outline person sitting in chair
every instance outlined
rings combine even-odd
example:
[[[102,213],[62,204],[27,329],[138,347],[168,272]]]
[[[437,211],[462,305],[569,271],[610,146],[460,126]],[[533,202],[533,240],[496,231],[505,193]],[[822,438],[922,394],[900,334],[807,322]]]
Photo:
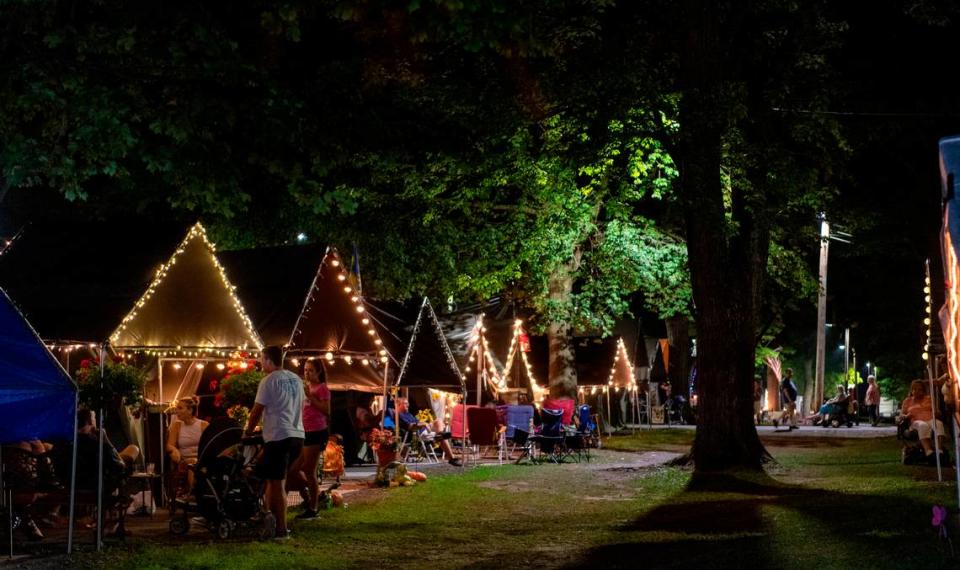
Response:
[[[178,495],[185,491],[189,492],[193,485],[193,473],[187,466],[197,463],[198,447],[202,432],[206,429],[208,422],[196,418],[196,411],[198,402],[197,398],[183,398],[178,401],[173,411],[175,418],[171,423],[168,432],[166,444],[166,450],[170,457],[173,467],[173,471],[178,479],[186,482],[186,489],[177,489]]]
[[[910,430],[916,431],[927,460],[932,463],[935,461],[933,439],[934,428],[938,438],[939,449],[945,450],[946,440],[943,422],[934,418],[931,398],[927,392],[926,384],[921,380],[915,380],[911,383],[910,396],[904,400],[901,410],[901,422],[906,422]],[[940,463],[949,463],[943,456]],[[947,455],[942,450],[942,455]]]
[[[442,436],[442,422],[438,419],[429,425],[421,421],[409,411],[409,401],[405,398],[396,398],[396,404],[397,416],[401,430],[411,431],[416,430],[423,439],[438,441],[443,453],[444,458],[452,465],[457,466],[461,465],[461,461],[455,457],[448,438]],[[393,426],[391,414],[387,418],[384,425],[389,428]]]

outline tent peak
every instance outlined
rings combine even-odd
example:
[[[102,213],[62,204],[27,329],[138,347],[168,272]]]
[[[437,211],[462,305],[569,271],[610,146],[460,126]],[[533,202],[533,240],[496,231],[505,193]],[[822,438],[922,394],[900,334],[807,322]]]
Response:
[[[209,256],[208,262],[214,267],[223,289],[228,295],[233,311],[243,325],[242,342],[229,342],[229,347],[253,345],[259,350],[264,345],[235,292],[236,288],[229,280],[223,267],[217,258],[215,245],[208,238],[202,224],[198,221],[190,229],[166,263],[160,265],[148,287],[114,331],[109,338],[111,343],[118,346],[137,345],[141,348],[152,346],[156,342],[130,342],[130,338],[122,342],[124,335],[150,301],[158,292],[168,276],[174,269],[179,259],[190,249],[192,255],[198,255],[190,248],[197,242]],[[227,348],[225,341],[219,342],[220,346],[214,346],[214,342],[205,340],[195,345],[213,348]],[[173,343],[163,342],[162,344],[170,346],[184,344],[180,342]],[[182,299],[176,299],[178,309]],[[198,266],[190,269],[197,270]],[[196,277],[192,274],[187,277]],[[181,276],[185,275],[181,270]]]

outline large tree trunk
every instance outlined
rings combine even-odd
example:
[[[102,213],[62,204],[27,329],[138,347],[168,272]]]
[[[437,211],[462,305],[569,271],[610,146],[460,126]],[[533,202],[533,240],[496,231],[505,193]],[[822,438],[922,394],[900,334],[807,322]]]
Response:
[[[575,398],[577,387],[577,376],[575,364],[575,356],[571,328],[568,322],[551,322],[547,328],[547,334],[549,346],[549,392],[552,397],[570,396]],[[567,266],[563,266],[551,276],[549,284],[549,295],[550,301],[560,306],[568,305],[573,287],[573,280],[571,268]]]
[[[761,469],[766,454],[757,434],[752,417],[754,358],[759,290],[760,262],[766,262],[766,236],[744,203],[734,204],[735,236],[729,236],[720,177],[722,136],[728,111],[724,101],[723,77],[718,7],[709,0],[685,0],[685,17],[689,27],[681,62],[684,89],[680,107],[681,194],[684,206],[689,261],[698,335],[698,425],[692,453],[696,472],[736,468]]]

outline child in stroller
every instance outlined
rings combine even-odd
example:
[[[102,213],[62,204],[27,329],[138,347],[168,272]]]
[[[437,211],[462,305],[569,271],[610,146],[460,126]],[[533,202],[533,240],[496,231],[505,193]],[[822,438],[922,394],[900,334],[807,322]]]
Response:
[[[275,535],[276,519],[266,508],[263,499],[264,483],[252,475],[251,464],[263,442],[261,437],[244,438],[239,423],[231,418],[220,418],[212,421],[202,435],[198,448],[197,462],[194,466],[194,484],[189,498],[172,500],[169,528],[172,534],[186,534],[189,530],[191,513],[198,515],[204,519],[207,528],[218,538],[227,539],[238,531],[250,532],[263,541]]]

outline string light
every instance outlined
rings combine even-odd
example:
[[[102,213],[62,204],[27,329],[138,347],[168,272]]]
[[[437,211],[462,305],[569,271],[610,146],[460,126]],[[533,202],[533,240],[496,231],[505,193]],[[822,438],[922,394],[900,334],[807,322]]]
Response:
[[[508,376],[512,369],[513,361],[517,352],[520,352],[521,360],[527,373],[535,400],[538,401],[542,398],[545,389],[539,385],[533,373],[533,371],[525,352],[520,348],[519,341],[521,334],[525,334],[522,326],[523,322],[521,319],[516,319],[513,326],[514,330],[505,366],[504,367],[504,376]]]
[[[389,361],[386,350],[376,350],[383,344],[375,328],[371,324],[371,320],[367,315],[362,296],[352,286],[344,263],[339,259],[339,254],[335,248],[328,247],[315,276],[287,346],[290,350],[302,355],[305,352],[322,352],[318,349],[297,346],[298,337],[303,331],[302,322],[307,319],[320,288],[320,283],[333,278],[329,271],[335,271],[336,281],[343,283],[342,290],[346,300],[353,304],[367,333],[367,338],[371,339],[374,346],[373,350],[365,350],[369,345],[364,346],[359,350],[345,351],[343,347],[320,353],[331,365],[339,359],[351,366],[355,358],[365,366]],[[373,355],[382,355],[384,359],[375,359]]]
[[[484,317],[481,313],[478,318],[471,333],[470,340],[468,344],[468,360],[471,364],[477,361],[477,372],[484,370],[484,366],[479,361],[479,356],[482,354],[487,365],[486,369],[487,375],[482,378],[487,386],[492,389],[496,393],[505,388],[506,384],[505,380],[497,370],[497,366],[488,347],[485,335],[486,329],[484,322]],[[465,369],[466,374],[471,371],[469,364]]]
[[[247,337],[258,350],[263,348],[263,344],[252,323],[235,292],[236,288],[228,279],[224,268],[220,263],[216,255],[216,247],[207,237],[205,229],[198,221],[189,231],[168,261],[160,266],[148,288],[141,296],[110,337],[111,344],[120,345],[121,334],[132,324],[139,312],[154,295],[177,261],[179,257],[194,240],[199,239],[206,248],[210,256],[211,261],[218,271],[222,284],[230,297],[236,313],[245,327]],[[211,351],[218,347],[196,347],[202,350]],[[132,347],[134,351],[144,350],[148,347]],[[196,350],[192,350],[192,355],[196,355]],[[177,352],[182,349],[178,345]],[[239,348],[246,348],[246,344]]]
[[[459,380],[461,389],[465,389],[464,382],[466,378],[461,374],[458,366],[451,352],[442,329],[428,298],[424,297],[421,307],[416,320],[406,353],[397,376],[396,387],[401,385],[403,377],[407,370],[411,355],[422,326],[424,313],[428,315],[435,335],[440,341],[443,346],[446,359],[450,369]],[[386,351],[381,350],[382,360],[386,363]]]
[[[921,356],[924,361],[929,361],[930,354],[932,330],[931,325],[932,301],[930,293],[930,276],[929,259],[925,263],[925,274],[924,283],[925,281],[924,294],[925,310],[927,315],[923,321],[926,327],[926,337],[924,347]]]

